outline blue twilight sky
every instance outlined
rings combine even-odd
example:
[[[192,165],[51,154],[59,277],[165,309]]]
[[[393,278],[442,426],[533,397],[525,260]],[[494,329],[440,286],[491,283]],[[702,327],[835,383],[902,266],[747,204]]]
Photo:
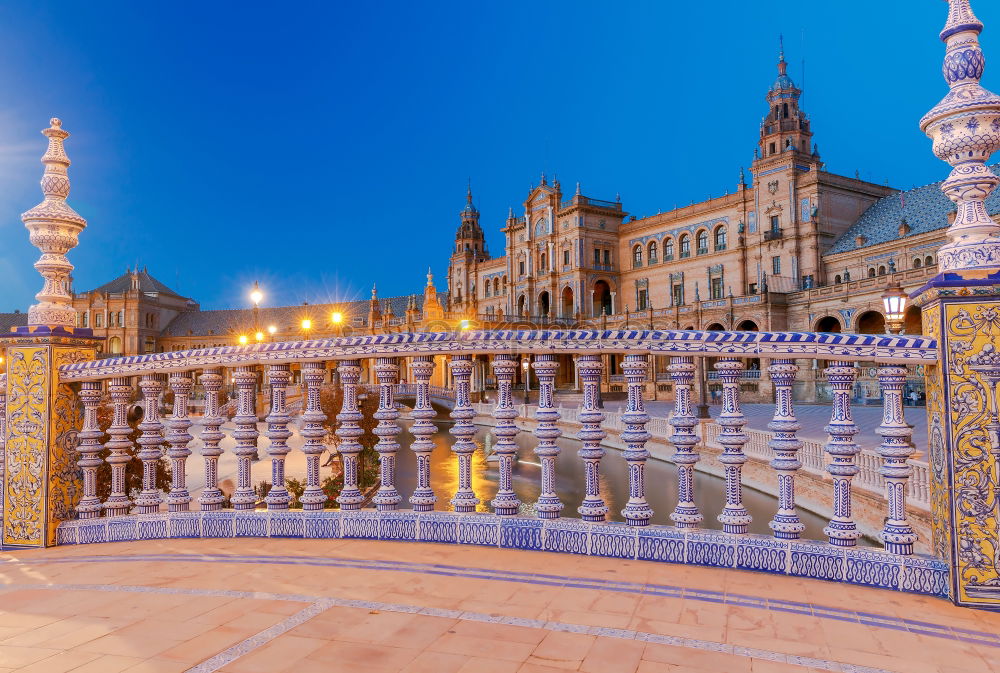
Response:
[[[784,33],[790,74],[806,91],[803,101],[828,170],[907,188],[945,178],[948,167],[933,157],[916,121],[947,92],[940,70],[945,3],[935,0],[846,0],[775,4],[729,0],[709,2],[491,2],[40,2],[24,0],[0,6],[0,312],[27,308],[42,283],[31,266],[37,257],[18,216],[37,203],[44,138],[38,133],[55,114],[70,132],[72,204],[90,223],[73,252],[77,292],[94,288],[138,262],[165,283],[209,308],[244,306],[248,287],[259,278],[271,305],[366,297],[374,280],[382,297],[419,291],[430,264],[441,288],[468,176],[493,253],[503,252],[502,223],[510,205],[517,209],[542,171],[557,175],[568,192],[580,180],[585,194],[610,200],[620,191],[626,210],[642,217],[734,189],[740,166],[750,164],[768,87],[774,79],[778,33]],[[987,26],[983,41],[988,57],[1000,57],[1000,5],[980,0],[973,5]],[[988,67],[984,85],[1000,91],[1000,73]]]

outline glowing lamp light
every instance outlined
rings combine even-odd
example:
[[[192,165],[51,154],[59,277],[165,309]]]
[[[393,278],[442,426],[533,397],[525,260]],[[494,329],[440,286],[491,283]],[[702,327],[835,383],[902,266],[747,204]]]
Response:
[[[462,320],[460,323],[460,328],[463,330],[468,330],[470,327],[470,321],[466,319],[467,320]]]
[[[246,345],[248,342],[248,337],[245,335],[240,335],[238,339],[240,345]]]
[[[343,314],[340,312],[333,312],[331,316],[331,322],[334,324],[341,324],[343,321]]]
[[[898,283],[887,288],[882,295],[882,299],[885,312],[886,322],[891,333],[896,334],[900,333],[903,327],[904,318],[907,298],[907,294],[903,291]]]
[[[250,294],[250,298],[252,302],[256,305],[260,304],[264,296],[258,285],[256,281],[255,281],[253,289]]]
[[[276,333],[277,329],[275,325],[269,325],[267,329],[268,333],[273,336]]]
[[[301,321],[301,327],[303,330],[307,330],[311,329],[312,325],[312,323],[311,319],[306,318]]]
[[[255,337],[256,341],[261,342],[264,340],[264,336],[265,336],[263,332],[258,331],[257,333],[256,331]]]

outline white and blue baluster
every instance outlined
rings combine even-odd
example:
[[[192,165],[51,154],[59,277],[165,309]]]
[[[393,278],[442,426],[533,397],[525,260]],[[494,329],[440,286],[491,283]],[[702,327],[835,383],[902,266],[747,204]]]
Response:
[[[232,419],[235,426],[233,433],[235,444],[233,452],[237,459],[237,486],[230,499],[235,510],[255,510],[257,496],[252,486],[252,462],[257,453],[257,444],[258,436],[255,391],[257,375],[254,366],[243,365],[233,368],[232,379],[237,391],[237,412]]]
[[[458,487],[451,501],[455,512],[463,513],[474,512],[480,501],[475,495],[471,482],[471,467],[472,457],[477,447],[474,441],[475,429],[472,420],[475,416],[475,409],[471,406],[470,391],[470,380],[473,367],[471,355],[455,355],[450,358],[449,366],[454,383],[455,393],[455,405],[450,415],[455,422],[449,432],[457,439],[451,449],[456,455],[458,464],[459,482]]]
[[[200,378],[205,397],[202,424],[203,428],[200,434],[203,446],[200,452],[204,459],[205,486],[198,498],[200,509],[204,511],[216,511],[221,509],[225,499],[224,494],[218,486],[218,459],[224,452],[219,443],[226,437],[220,428],[226,419],[221,414],[219,397],[223,382],[222,370],[218,368],[210,368],[204,370]]]
[[[498,354],[493,359],[492,365],[497,387],[496,405],[493,412],[494,423],[494,433],[497,439],[491,459],[496,458],[498,470],[498,489],[495,497],[491,503],[497,515],[515,515],[519,512],[521,504],[512,487],[512,473],[514,463],[517,459],[518,448],[515,438],[519,430],[514,422],[518,415],[513,402],[512,386],[518,367],[517,357],[509,354]]]
[[[436,445],[432,438],[438,429],[433,420],[437,415],[431,404],[429,384],[435,368],[434,356],[417,356],[412,359],[410,367],[415,386],[415,401],[412,413],[413,422],[409,430],[414,437],[411,448],[417,459],[417,485],[409,499],[413,511],[420,512],[433,511],[437,498],[430,485],[431,454]]]
[[[646,499],[644,473],[645,463],[650,454],[644,446],[651,436],[645,428],[650,416],[645,412],[643,400],[643,389],[647,375],[648,365],[647,355],[642,354],[624,355],[621,365],[627,385],[627,407],[621,418],[626,428],[621,434],[621,439],[627,445],[622,455],[627,462],[629,475],[629,499],[621,514],[628,524],[635,526],[648,526],[653,512]]]
[[[560,450],[555,441],[563,434],[556,425],[560,415],[554,405],[555,376],[559,365],[555,355],[542,354],[536,356],[532,365],[538,381],[538,401],[535,417],[537,424],[534,434],[538,442],[534,452],[539,458],[541,466],[541,490],[536,506],[537,517],[543,519],[559,518],[563,505],[555,491],[555,462]]]
[[[345,360],[340,362],[337,369],[342,387],[342,407],[336,418],[340,424],[335,433],[339,440],[338,451],[341,457],[344,480],[343,488],[336,499],[343,511],[358,510],[364,501],[364,497],[358,486],[358,456],[363,447],[358,439],[364,434],[359,422],[364,418],[358,407],[357,387],[362,372],[359,360]]]
[[[111,379],[108,388],[113,407],[113,418],[107,432],[109,438],[104,447],[110,451],[105,460],[111,467],[111,491],[103,506],[105,514],[110,517],[128,514],[131,504],[126,487],[125,473],[127,464],[133,458],[129,451],[135,448],[130,438],[132,430],[128,422],[128,408],[134,392],[128,377],[118,377]]]
[[[287,410],[287,387],[292,379],[289,364],[272,364],[267,366],[270,391],[271,410],[265,420],[267,424],[266,436],[269,440],[268,454],[271,458],[272,474],[271,487],[264,500],[268,510],[287,510],[291,500],[285,481],[285,459],[290,450],[286,442],[293,434],[288,428],[290,416]]]
[[[174,396],[173,412],[171,417],[166,420],[167,431],[166,440],[170,446],[167,454],[171,461],[172,479],[171,489],[167,497],[168,512],[189,511],[191,498],[186,482],[186,459],[191,453],[188,445],[193,438],[189,432],[192,422],[188,416],[188,406],[193,384],[192,378],[185,372],[170,374],[169,384]]]
[[[576,365],[583,392],[583,401],[578,417],[582,426],[576,437],[583,443],[577,454],[584,460],[585,474],[585,498],[577,509],[582,520],[595,522],[604,521],[609,510],[600,492],[600,462],[605,453],[601,443],[607,436],[602,427],[604,415],[599,406],[599,387],[604,366],[601,355],[581,355],[576,357]]]
[[[879,368],[878,375],[883,397],[883,422],[876,430],[883,440],[878,450],[884,462],[879,472],[885,479],[889,513],[879,537],[888,552],[903,555],[913,554],[913,546],[918,537],[906,517],[905,495],[907,484],[913,470],[907,461],[914,451],[910,443],[911,427],[905,422],[903,406],[903,392],[907,371],[903,366],[888,365]]]
[[[798,539],[805,528],[795,509],[795,473],[802,465],[797,456],[803,444],[795,434],[801,427],[796,418],[792,398],[792,388],[799,368],[792,359],[774,359],[767,369],[774,388],[775,406],[773,418],[766,427],[774,434],[768,443],[775,456],[769,465],[777,471],[778,494],[778,509],[769,525],[775,537],[782,539]]]
[[[669,368],[671,379],[674,385],[675,399],[674,410],[670,421],[673,431],[670,440],[675,449],[672,459],[677,466],[678,476],[678,502],[670,517],[678,528],[697,528],[703,520],[703,516],[700,512],[694,500],[694,468],[700,457],[698,453],[694,450],[699,440],[694,428],[699,424],[693,410],[692,395],[696,367],[692,356],[673,356]]]
[[[852,417],[851,396],[858,370],[850,362],[834,361],[824,370],[832,391],[833,405],[831,419],[825,430],[830,436],[825,448],[833,460],[826,466],[834,481],[834,515],[824,531],[833,546],[855,546],[861,534],[852,518],[852,501],[851,480],[859,471],[855,458],[860,449],[853,439],[859,430]]]
[[[163,384],[158,374],[147,374],[142,376],[139,386],[143,396],[143,419],[137,428],[142,432],[137,441],[141,448],[137,454],[142,462],[142,488],[135,501],[135,513],[140,514],[153,513],[158,511],[162,502],[162,494],[156,482],[157,466],[162,455],[163,437],[162,433],[163,427],[159,413],[160,396],[163,390]]]
[[[747,420],[741,409],[739,398],[739,386],[745,364],[738,359],[726,357],[718,360],[714,366],[722,383],[722,409],[716,421],[721,429],[717,439],[724,452],[718,456],[719,462],[723,464],[726,484],[726,506],[717,518],[723,525],[723,532],[734,534],[746,534],[752,519],[742,500],[742,467],[747,458],[743,451],[747,438],[743,430]]]
[[[77,436],[78,442],[76,449],[80,457],[76,463],[82,469],[83,481],[83,495],[76,508],[80,519],[99,518],[101,510],[101,503],[96,491],[97,468],[103,463],[99,455],[103,447],[100,441],[104,434],[99,428],[98,419],[98,410],[101,398],[101,385],[99,381],[82,382],[79,395],[83,408],[83,425]],[[5,375],[0,375],[0,449],[4,441],[4,415],[6,398]]]
[[[379,388],[379,406],[373,417],[379,422],[373,432],[379,438],[375,448],[380,458],[380,477],[381,483],[373,501],[379,511],[396,510],[402,499],[395,486],[395,472],[396,454],[400,446],[396,438],[401,431],[397,421],[399,413],[394,400],[394,388],[398,381],[399,366],[395,357],[378,357],[374,368]]]
[[[304,439],[302,450],[306,457],[306,485],[300,500],[303,510],[321,510],[328,498],[320,483],[320,458],[326,448],[323,442],[327,432],[323,425],[327,418],[321,407],[321,389],[325,376],[325,366],[323,362],[306,362],[301,365],[301,375],[306,387],[306,406],[302,416],[303,425],[300,433]]]

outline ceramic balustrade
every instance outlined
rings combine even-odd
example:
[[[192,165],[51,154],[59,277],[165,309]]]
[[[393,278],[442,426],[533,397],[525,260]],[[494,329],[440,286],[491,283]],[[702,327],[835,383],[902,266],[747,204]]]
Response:
[[[902,367],[884,364],[885,421],[879,430],[885,439],[880,451],[860,450],[852,438],[857,431],[849,410],[855,372],[852,359],[832,360],[826,371],[835,395],[827,445],[800,439],[790,392],[798,369],[794,359],[773,357],[767,370],[775,389],[775,412],[767,430],[748,429],[740,405],[740,382],[745,376],[739,357],[714,353],[716,373],[723,386],[723,406],[715,422],[698,421],[693,414],[696,359],[709,353],[673,355],[670,368],[676,403],[669,417],[650,417],[643,398],[648,384],[649,354],[626,352],[619,359],[627,396],[623,411],[600,409],[598,391],[607,360],[599,354],[570,354],[584,395],[579,407],[557,402],[555,386],[562,352],[534,353],[532,366],[538,381],[538,405],[515,404],[513,386],[522,359],[516,353],[492,353],[496,390],[494,402],[472,403],[472,384],[481,380],[481,353],[464,352],[445,354],[453,388],[431,385],[437,357],[369,352],[359,356],[264,363],[270,410],[265,420],[272,470],[271,488],[262,502],[251,484],[251,468],[258,451],[257,364],[224,365],[174,361],[168,383],[174,394],[173,410],[164,424],[159,417],[164,384],[159,371],[140,373],[142,419],[135,451],[127,418],[135,397],[133,378],[124,375],[105,378],[114,415],[105,435],[97,426],[97,408],[102,402],[102,378],[84,380],[79,393],[84,413],[77,449],[84,484],[77,509],[80,520],[129,514],[157,514],[165,503],[169,512],[186,512],[192,507],[186,481],[193,419],[187,413],[193,379],[204,388],[204,412],[199,421],[205,485],[195,503],[202,512],[269,510],[277,513],[299,505],[307,512],[338,507],[346,513],[373,505],[380,514],[397,510],[404,497],[396,488],[395,462],[401,430],[398,399],[412,401],[411,447],[417,459],[416,487],[408,500],[412,513],[430,512],[441,505],[430,484],[437,403],[452,407],[456,491],[448,495],[453,512],[464,515],[488,509],[500,517],[516,517],[523,508],[512,487],[517,451],[518,418],[531,423],[541,469],[539,498],[532,508],[538,520],[560,519],[564,506],[555,491],[560,428],[575,427],[584,468],[583,498],[573,506],[583,521],[597,523],[607,520],[608,507],[601,492],[601,465],[608,436],[618,436],[628,468],[629,498],[618,517],[635,527],[648,527],[655,515],[646,500],[645,467],[650,439],[674,447],[671,459],[678,467],[677,507],[668,515],[678,531],[699,530],[703,524],[693,474],[699,459],[721,464],[727,493],[718,518],[725,532],[745,537],[751,520],[742,501],[742,469],[747,460],[772,466],[779,487],[777,508],[769,524],[776,539],[796,540],[803,530],[795,511],[795,473],[830,474],[834,516],[825,530],[831,547],[852,547],[860,535],[851,517],[853,488],[888,495],[888,519],[882,537],[887,550],[902,557],[912,553],[914,535],[906,520],[905,500],[924,507],[929,497],[928,467],[900,447],[909,429],[902,421],[901,395],[893,395]],[[380,459],[378,488],[361,489],[358,472],[363,420],[358,397],[360,388],[379,395],[375,447]],[[489,460],[497,462],[498,491],[490,503],[480,503],[471,477],[479,448],[473,418],[491,414],[497,441]],[[306,488],[295,505],[284,472],[293,426],[301,432],[306,463]],[[328,433],[319,397],[330,367],[336,368],[343,398],[335,433]],[[331,502],[320,484],[320,459],[326,451],[339,453],[344,487]],[[227,432],[235,440],[236,484],[232,494],[222,492],[218,471]],[[289,410],[286,391],[297,367],[306,391],[300,421]],[[96,475],[105,447],[112,474],[111,494],[102,502],[96,497]],[[156,481],[155,463],[165,455],[171,462],[174,477],[165,498]],[[134,459],[142,463],[142,487],[130,493],[124,482],[125,466]],[[236,391],[235,414],[227,420],[220,397],[227,377]],[[706,446],[722,448],[706,460],[698,453]],[[360,379],[367,368],[378,382],[365,386]],[[397,382],[402,370],[411,378],[405,385]]]

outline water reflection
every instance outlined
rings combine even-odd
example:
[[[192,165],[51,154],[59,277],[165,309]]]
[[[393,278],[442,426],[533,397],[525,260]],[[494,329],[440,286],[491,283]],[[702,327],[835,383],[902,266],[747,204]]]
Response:
[[[574,439],[562,438],[557,442],[562,450],[556,461],[556,491],[565,506],[562,516],[577,517],[576,508],[584,497],[584,462],[576,455],[582,444]],[[451,510],[449,500],[458,487],[457,461],[450,449],[454,441],[448,431],[452,424],[444,421],[437,423],[439,430],[434,437],[435,445],[431,460],[431,485],[438,498],[436,510]],[[646,483],[647,499],[654,512],[652,523],[670,525],[669,514],[677,504],[677,473],[674,464],[649,459],[646,466]],[[626,463],[618,451],[609,448],[601,464],[601,493],[610,510],[609,519],[623,521],[620,512],[628,498],[628,477]],[[512,486],[522,503],[535,503],[540,493],[540,466],[533,452],[535,440],[528,432],[520,432],[516,438],[519,449],[519,460],[513,469]],[[472,486],[480,502],[477,511],[490,512],[489,502],[496,494],[498,483],[496,464],[487,462],[483,450],[488,433],[491,445],[496,443],[490,427],[478,427],[475,439],[479,446],[472,460]],[[715,518],[725,503],[724,482],[721,478],[695,471],[696,502],[705,518],[702,526],[721,529]],[[750,532],[770,535],[769,523],[777,506],[776,497],[744,487],[744,503],[753,517]],[[416,460],[413,452],[404,448],[397,455],[397,487],[405,501],[416,487]],[[803,538],[825,539],[822,529],[826,521],[818,516],[801,510],[799,514],[806,527]],[[404,447],[409,445],[408,424],[404,423],[404,433],[399,437]]]

